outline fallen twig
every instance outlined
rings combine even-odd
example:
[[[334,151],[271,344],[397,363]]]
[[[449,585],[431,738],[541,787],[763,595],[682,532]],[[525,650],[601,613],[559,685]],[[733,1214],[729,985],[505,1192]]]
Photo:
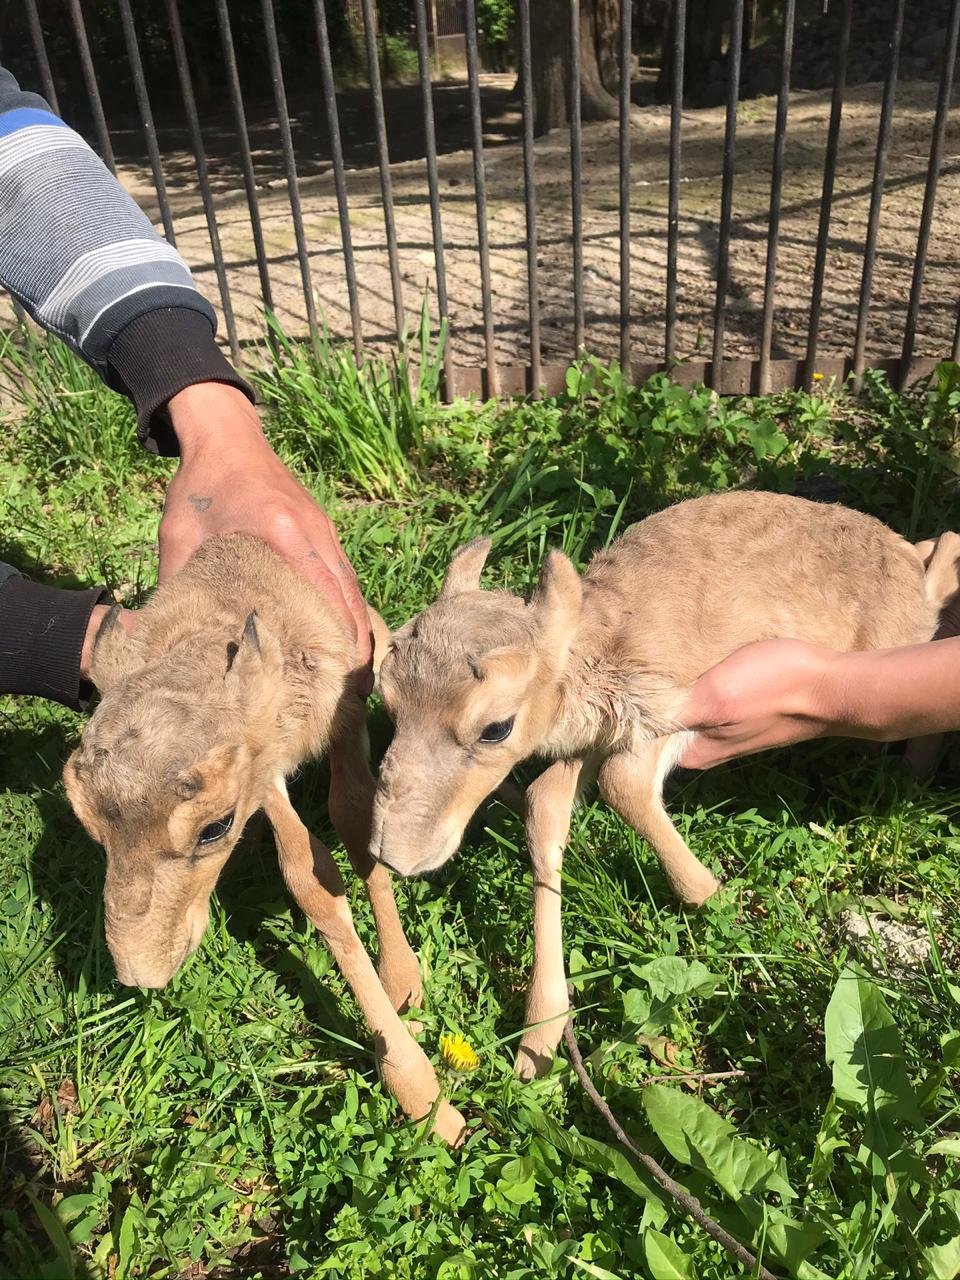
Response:
[[[674,1068],[668,1073],[646,1076],[639,1083],[641,1087],[647,1084],[656,1083],[682,1083],[689,1084],[702,1083],[735,1078],[742,1078],[751,1074],[744,1070],[737,1069],[715,1072],[702,1072],[688,1071]]]
[[[754,1255],[705,1213],[697,1199],[689,1194],[650,1156],[640,1150],[619,1123],[606,1102],[595,1087],[584,1065],[574,1031],[572,1017],[565,1024],[564,1037],[574,1071],[592,1103],[601,1114],[616,1137],[695,1222],[742,1264],[747,1270],[755,1273],[762,1280],[777,1280],[776,1276],[761,1264]]]

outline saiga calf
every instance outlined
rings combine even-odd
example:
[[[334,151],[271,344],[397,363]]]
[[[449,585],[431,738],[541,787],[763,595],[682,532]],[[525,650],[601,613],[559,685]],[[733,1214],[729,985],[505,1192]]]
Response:
[[[207,923],[209,894],[249,818],[263,807],[273,828],[284,877],[294,897],[321,932],[374,1034],[384,1082],[409,1116],[428,1115],[440,1092],[433,1068],[396,1013],[421,1000],[419,967],[400,924],[389,875],[368,853],[374,783],[368,767],[364,705],[351,686],[356,649],[329,603],[258,540],[233,534],[207,540],[178,575],[154,593],[128,635],[110,614],[95,643],[91,675],[103,696],[63,774],[69,799],[88,832],[106,849],[105,916],[107,941],[122,983],[162,988],[199,944]],[[379,977],[357,937],[339,871],[328,851],[308,833],[288,800],[284,778],[328,745],[331,770],[330,815],[356,871],[363,878],[373,908],[380,947]],[[447,1102],[440,1101],[433,1127],[448,1141],[458,1141],[463,1119]]]
[[[381,692],[397,731],[380,769],[371,851],[383,864],[405,876],[436,869],[456,852],[470,816],[516,764],[535,753],[555,760],[526,792],[526,830],[534,877],[534,964],[516,1070],[526,1078],[547,1068],[563,1029],[567,1000],[561,933],[561,861],[578,790],[596,775],[603,799],[652,846],[676,895],[698,906],[718,888],[717,878],[688,849],[662,805],[663,780],[676,764],[686,738],[674,728],[684,694],[700,674],[749,641],[787,636],[839,650],[872,649],[929,641],[936,628],[940,604],[957,589],[958,538],[950,533],[924,549],[928,573],[920,552],[875,519],[852,510],[769,493],[733,492],[680,503],[637,524],[593,558],[582,579],[561,552],[549,553],[532,601],[478,587],[490,541],[479,540],[460,550],[450,565],[439,599],[395,634],[380,671]]]

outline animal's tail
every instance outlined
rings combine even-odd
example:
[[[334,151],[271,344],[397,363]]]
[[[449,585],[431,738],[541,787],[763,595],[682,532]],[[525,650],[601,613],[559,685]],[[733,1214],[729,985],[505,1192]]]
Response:
[[[935,539],[926,540],[915,545],[925,565],[925,582],[928,599],[940,612],[960,594],[960,534],[953,532],[945,532]]]

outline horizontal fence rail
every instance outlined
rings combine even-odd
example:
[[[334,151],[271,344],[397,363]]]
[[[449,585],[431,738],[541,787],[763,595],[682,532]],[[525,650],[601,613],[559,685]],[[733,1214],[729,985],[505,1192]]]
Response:
[[[747,103],[743,79],[754,63],[744,32],[745,0],[731,0],[711,103],[701,104],[688,82],[692,14],[686,0],[671,0],[660,59],[659,109],[651,103],[652,82],[637,54],[633,3],[620,0],[605,48],[595,48],[590,5],[517,0],[516,71],[487,72],[488,36],[478,28],[476,0],[411,0],[409,36],[381,31],[375,0],[353,0],[337,12],[314,0],[299,43],[289,34],[303,7],[267,0],[238,9],[227,0],[195,0],[187,33],[178,0],[153,8],[118,0],[127,103],[104,64],[103,9],[81,0],[63,0],[68,22],[49,26],[49,7],[23,0],[24,40],[4,47],[14,73],[81,129],[183,255],[219,308],[224,339],[236,361],[255,360],[271,312],[291,336],[310,338],[323,325],[352,344],[356,359],[404,341],[427,293],[428,312],[445,331],[444,381],[446,396],[553,393],[563,388],[569,362],[585,353],[617,359],[635,381],[666,368],[678,382],[701,380],[724,395],[776,391],[880,369],[902,387],[960,350],[955,234],[937,224],[937,205],[959,193],[956,158],[946,148],[960,21],[960,0],[943,0],[929,22],[941,54],[936,81],[902,76],[906,0],[886,4],[884,64],[869,87],[850,85],[858,0],[830,0],[834,55],[831,86],[797,96],[795,51],[809,29],[795,0],[783,0],[771,20],[766,97]],[[366,87],[337,88],[332,47],[350,36]],[[407,37],[415,84],[391,84],[389,60]],[[559,101],[561,128],[538,128],[550,93]],[[441,62],[439,38],[460,40],[462,63]],[[206,21],[214,34],[201,59],[189,34]],[[80,70],[64,91],[63,62],[70,57]],[[598,121],[598,78],[611,119]]]

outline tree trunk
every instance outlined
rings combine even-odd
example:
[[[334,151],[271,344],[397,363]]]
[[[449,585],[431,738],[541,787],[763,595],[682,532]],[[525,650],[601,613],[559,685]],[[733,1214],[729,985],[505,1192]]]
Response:
[[[534,131],[537,136],[569,124],[569,83],[571,56],[568,0],[534,0],[530,7],[531,17],[532,72],[534,107]],[[584,120],[604,120],[617,118],[618,50],[618,26],[619,0],[581,0],[581,115]]]
[[[695,96],[698,88],[707,80],[710,66],[721,59],[724,23],[730,7],[729,0],[688,0],[684,64],[685,96],[691,93]],[[664,102],[672,97],[673,62],[676,27],[676,3],[672,4],[657,83],[657,96]]]

